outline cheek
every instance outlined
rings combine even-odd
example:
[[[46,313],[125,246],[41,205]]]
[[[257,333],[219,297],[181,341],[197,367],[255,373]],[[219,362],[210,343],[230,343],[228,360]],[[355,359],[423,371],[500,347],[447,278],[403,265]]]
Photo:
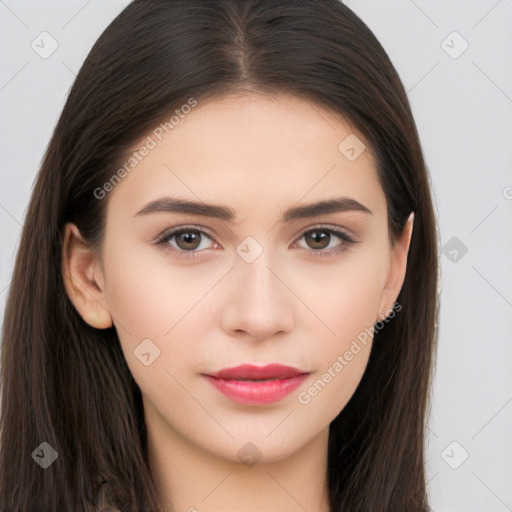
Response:
[[[329,270],[319,269],[313,274],[309,273],[309,287],[316,283],[316,293],[309,298],[324,323],[324,328],[316,332],[317,343],[314,356],[317,362],[317,370],[302,393],[298,395],[298,402],[310,412],[328,416],[330,420],[334,419],[350,399],[358,385],[366,368],[372,344],[374,323],[376,323],[383,285],[386,275],[386,263],[385,252],[379,252],[374,246],[373,250],[362,251],[337,266],[332,266]],[[321,289],[317,283],[323,283]],[[313,333],[312,323],[310,328]]]
[[[319,265],[309,264],[309,268],[297,273],[301,278],[296,287],[306,303],[310,304],[312,310],[322,321],[321,331],[326,342],[326,352],[341,348],[348,343],[366,328],[373,326],[377,318],[382,292],[386,277],[387,260],[386,253],[380,250],[375,244],[360,251],[354,251],[343,256],[338,263],[331,265]]]
[[[105,249],[106,296],[125,358],[135,380],[142,390],[150,394],[161,392],[161,383],[170,381],[165,369],[179,377],[183,371],[197,366],[197,354],[194,360],[194,347],[198,340],[206,339],[208,331],[212,329],[213,309],[207,306],[210,302],[209,292],[219,280],[218,272],[186,269],[172,262],[152,248],[131,247],[111,244],[111,248]]]
[[[334,352],[326,363],[316,371],[297,395],[297,400],[304,410],[311,414],[316,414],[327,423],[333,420],[345,406],[352,396],[360,382],[366,368],[372,345],[370,336],[364,343],[357,340]]]
[[[123,327],[124,335],[128,332],[133,341],[148,337],[162,340],[185,316],[196,314],[194,310],[218,279],[216,273],[203,270],[188,270],[178,265],[153,248],[132,246],[128,249],[119,248],[114,251],[106,252],[105,263],[108,279],[106,285],[107,300],[117,323]]]

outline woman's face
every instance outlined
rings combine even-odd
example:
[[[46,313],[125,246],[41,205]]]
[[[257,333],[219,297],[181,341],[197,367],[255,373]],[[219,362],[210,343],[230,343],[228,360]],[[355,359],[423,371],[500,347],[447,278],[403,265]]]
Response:
[[[372,342],[371,328],[381,317],[390,313],[403,281],[409,235],[392,248],[388,239],[386,201],[368,145],[362,149],[363,136],[319,107],[290,96],[228,96],[193,107],[167,134],[161,129],[148,134],[139,145],[153,146],[109,194],[102,266],[98,281],[103,303],[111,315],[128,365],[142,392],[149,430],[162,432],[228,460],[239,461],[248,453],[267,463],[291,454],[324,433],[354,393],[366,367]],[[225,380],[227,394],[218,389],[206,375],[247,363],[260,366],[277,363],[293,367],[308,375],[288,381],[298,387],[282,394],[283,382],[243,384]],[[172,206],[173,199],[199,204],[187,214]],[[339,208],[303,207],[339,199]],[[171,228],[180,228],[181,234],[168,235]],[[212,204],[220,216],[210,216]]]

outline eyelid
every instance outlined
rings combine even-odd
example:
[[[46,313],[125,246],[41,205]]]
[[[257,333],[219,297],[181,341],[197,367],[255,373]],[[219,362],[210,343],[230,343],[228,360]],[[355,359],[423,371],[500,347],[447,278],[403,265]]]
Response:
[[[352,239],[355,243],[356,238],[350,230],[341,226],[333,224],[325,223],[315,223],[298,231],[294,239],[296,239],[311,231],[319,230],[324,229],[335,233],[337,232],[341,233],[347,237]]]

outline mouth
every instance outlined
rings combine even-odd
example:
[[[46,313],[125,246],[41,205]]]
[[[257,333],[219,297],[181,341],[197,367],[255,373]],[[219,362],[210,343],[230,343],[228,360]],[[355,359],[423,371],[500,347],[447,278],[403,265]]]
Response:
[[[294,367],[278,364],[272,364],[264,366],[258,366],[250,364],[227,368],[211,374],[203,374],[206,380],[233,402],[248,405],[265,405],[280,401],[303,382],[311,372],[304,371]]]
[[[276,378],[262,379],[223,379],[226,380],[235,380],[243,382],[265,382],[269,381],[280,380],[285,378],[287,377],[274,377]]]
[[[299,369],[295,367],[281,364],[270,364],[262,366],[251,364],[243,364],[233,367],[225,368],[209,375],[216,378],[227,380],[250,381],[260,381],[282,379],[294,377],[309,373],[309,372]]]

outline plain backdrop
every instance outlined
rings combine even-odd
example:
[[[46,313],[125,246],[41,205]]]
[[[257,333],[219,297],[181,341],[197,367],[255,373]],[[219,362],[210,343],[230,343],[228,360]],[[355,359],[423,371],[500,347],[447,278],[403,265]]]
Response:
[[[512,512],[512,162],[512,0],[434,0],[346,0],[346,4],[358,14],[380,40],[400,74],[412,106],[429,171],[439,225],[442,273],[439,339],[427,443],[429,491],[434,512]],[[0,79],[0,134],[1,156],[0,185],[0,307],[3,314],[15,254],[33,182],[70,87],[90,48],[113,18],[129,3],[125,0],[36,1],[0,0],[0,31],[2,35]]]

